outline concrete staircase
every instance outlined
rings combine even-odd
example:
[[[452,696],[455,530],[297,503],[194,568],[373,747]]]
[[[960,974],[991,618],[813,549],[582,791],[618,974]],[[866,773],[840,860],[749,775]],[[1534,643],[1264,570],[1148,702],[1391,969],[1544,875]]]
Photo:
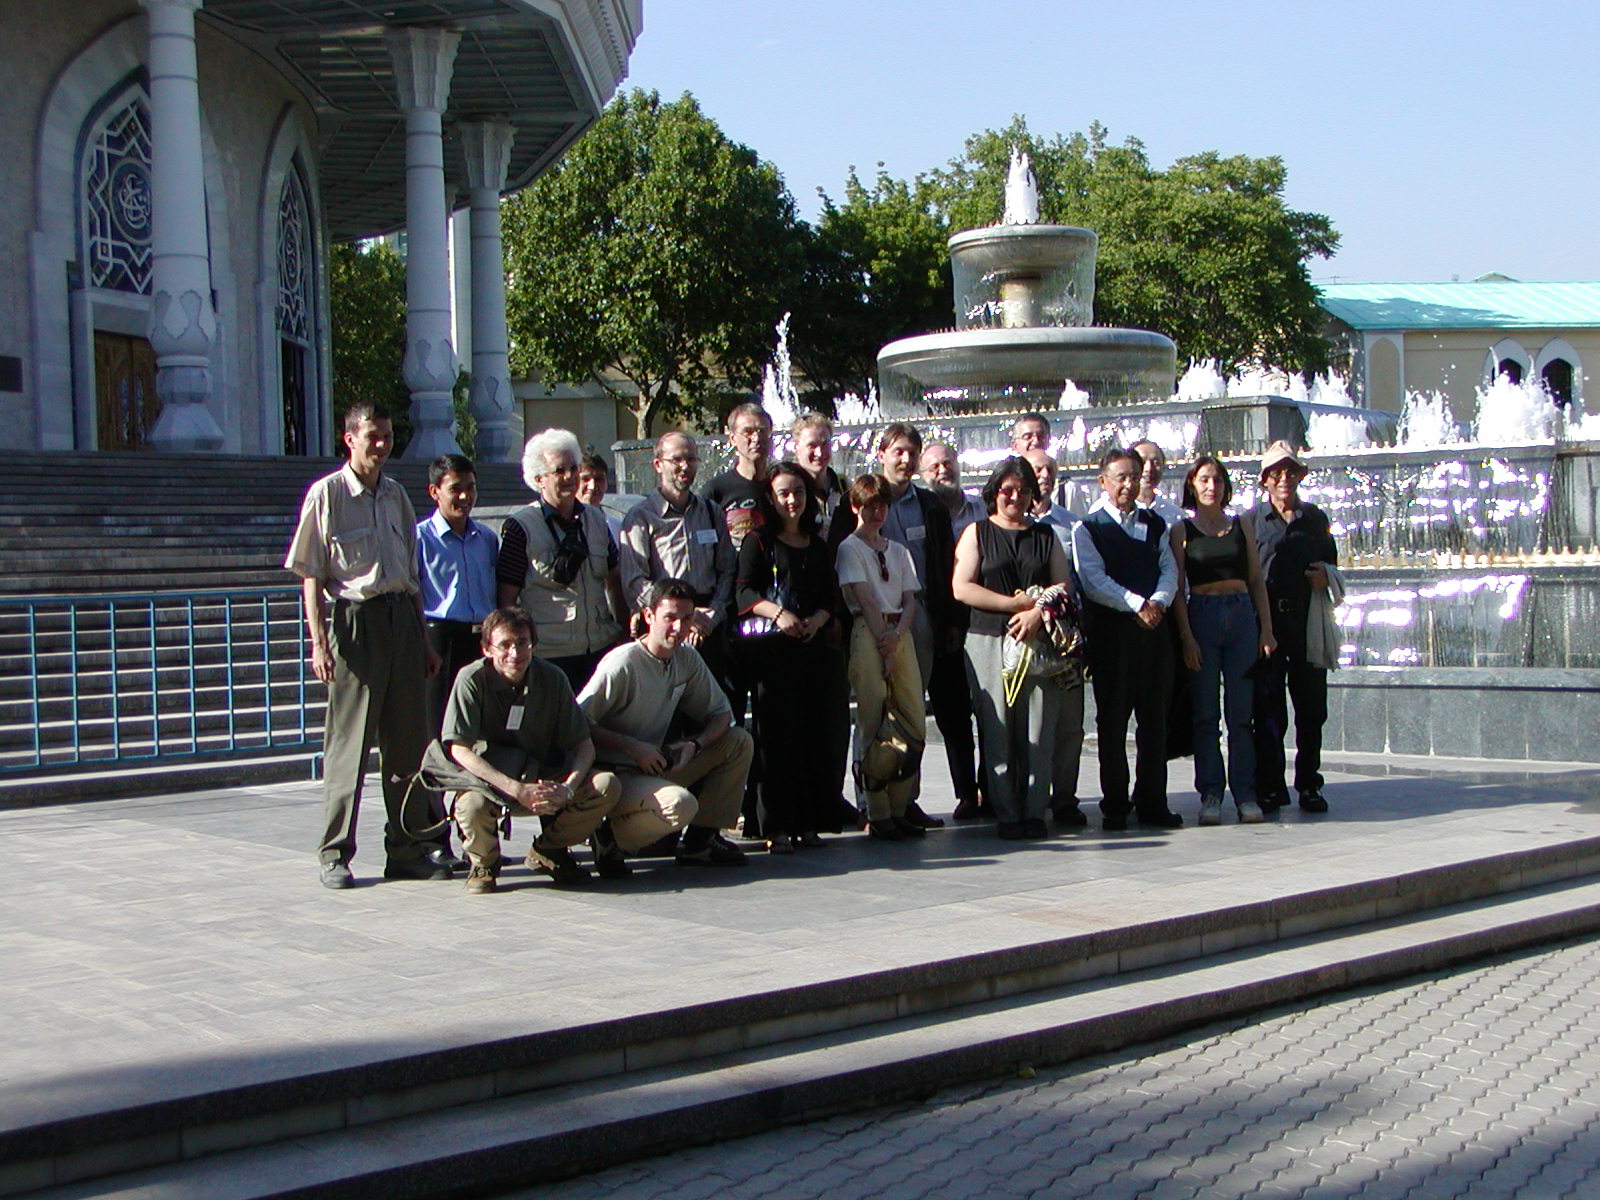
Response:
[[[198,455],[39,453],[22,458],[9,466],[9,495],[0,505],[0,587],[5,595],[71,594],[160,590],[186,591],[289,583],[281,564],[307,485],[338,467],[339,459]],[[515,464],[486,464],[478,468],[481,506],[526,504],[529,493]],[[389,464],[388,473],[405,485],[420,516],[428,513],[427,464],[407,461]]]
[[[329,1070],[308,1053],[298,1072],[283,1063],[222,1089],[197,1082],[191,1091],[0,1131],[0,1194],[66,1200],[95,1196],[140,1200],[258,1200],[269,1197],[408,1198],[491,1194],[701,1142],[712,1142],[831,1111],[928,1093],[939,1087],[1136,1044],[1218,1018],[1600,928],[1600,837],[1447,862],[1391,875],[1378,864],[1350,882],[1113,927],[788,987],[657,1011],[597,1021],[552,1014],[525,1036],[438,1046]]]
[[[13,465],[11,493],[0,509],[0,657],[23,668],[0,675],[0,805],[310,777],[319,751],[324,689],[307,672],[297,582],[280,566],[308,483],[338,466],[337,460],[136,454],[35,454]],[[479,468],[482,504],[503,509],[528,498],[518,466],[502,464]],[[426,464],[401,462],[388,468],[407,488],[420,515],[427,514]]]

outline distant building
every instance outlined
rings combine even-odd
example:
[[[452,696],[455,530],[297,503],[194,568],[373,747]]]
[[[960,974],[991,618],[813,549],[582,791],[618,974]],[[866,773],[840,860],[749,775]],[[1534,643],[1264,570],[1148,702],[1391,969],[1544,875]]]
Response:
[[[1457,421],[1470,422],[1476,414],[1476,392],[1498,374],[1507,373],[1516,381],[1541,378],[1558,402],[1583,411],[1591,372],[1600,368],[1600,282],[1550,283],[1517,281],[1496,274],[1468,282],[1434,283],[1333,283],[1319,285],[1319,303],[1330,319],[1331,335],[1348,360],[1353,392],[1369,407],[1398,411],[1407,392],[1440,392],[1449,399]]]
[[[452,209],[471,208],[462,222],[474,255],[499,263],[498,195],[527,185],[595,120],[623,77],[642,22],[642,0],[53,0],[4,0],[6,103],[0,119],[0,174],[7,203],[0,212],[0,446],[8,449],[221,451],[263,455],[329,453],[333,440],[328,349],[326,251],[331,243],[407,229],[408,348],[403,368],[416,432],[407,455],[428,456],[452,445],[449,397],[460,367],[471,370],[480,456],[508,457],[515,451],[501,270],[472,271],[469,359],[458,354],[446,233]]]

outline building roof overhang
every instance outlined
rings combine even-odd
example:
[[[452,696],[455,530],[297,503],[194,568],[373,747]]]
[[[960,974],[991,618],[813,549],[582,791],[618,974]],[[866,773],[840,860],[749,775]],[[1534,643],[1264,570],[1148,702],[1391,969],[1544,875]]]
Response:
[[[640,0],[283,0],[207,0],[201,12],[206,19],[275,62],[310,97],[317,111],[320,139],[318,174],[327,229],[335,241],[387,233],[405,225],[405,128],[384,33],[396,27],[448,28],[460,34],[443,128],[446,183],[453,207],[466,190],[465,167],[458,126],[472,120],[504,119],[516,129],[505,190],[526,186],[594,121],[623,78],[642,23]]]
[[[1600,327],[1600,282],[1523,282],[1501,276],[1466,282],[1426,283],[1331,283],[1318,285],[1318,304],[1331,316],[1357,331],[1418,331],[1464,329],[1547,329]]]

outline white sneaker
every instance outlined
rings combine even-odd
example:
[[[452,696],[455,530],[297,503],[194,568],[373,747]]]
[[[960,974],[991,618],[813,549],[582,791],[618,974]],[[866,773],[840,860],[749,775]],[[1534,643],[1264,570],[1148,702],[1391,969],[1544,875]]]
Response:
[[[1244,824],[1262,823],[1264,819],[1264,812],[1256,801],[1246,801],[1239,804],[1237,808],[1239,821]]]
[[[1198,819],[1198,826],[1218,826],[1222,824],[1222,802],[1220,797],[1204,797],[1202,801]]]

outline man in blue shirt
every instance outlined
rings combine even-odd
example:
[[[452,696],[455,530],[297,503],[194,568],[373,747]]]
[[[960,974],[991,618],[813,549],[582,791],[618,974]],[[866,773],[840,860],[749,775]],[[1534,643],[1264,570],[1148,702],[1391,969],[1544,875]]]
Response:
[[[435,512],[417,524],[420,584],[428,645],[443,659],[441,669],[428,679],[426,702],[430,734],[437,737],[457,671],[481,658],[480,642],[481,622],[495,607],[495,567],[499,546],[493,531],[470,517],[478,493],[473,461],[459,454],[444,454],[430,463],[428,491],[436,506]]]

